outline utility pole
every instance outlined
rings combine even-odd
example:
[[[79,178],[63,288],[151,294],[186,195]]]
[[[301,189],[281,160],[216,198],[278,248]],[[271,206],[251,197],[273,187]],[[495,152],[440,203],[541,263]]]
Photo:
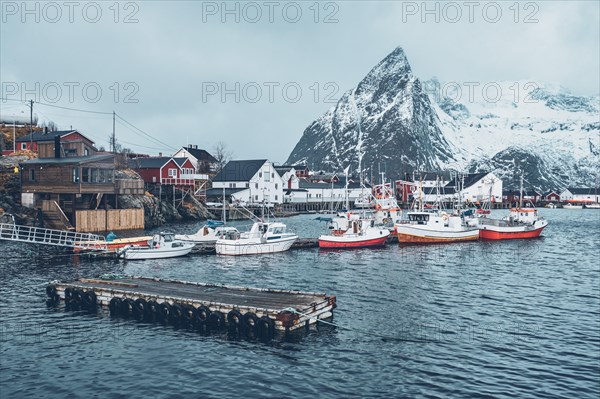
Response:
[[[112,138],[111,142],[112,150],[113,153],[116,153],[116,148],[115,125],[115,113],[113,110],[113,119],[112,134]]]
[[[33,151],[33,132],[32,128],[33,122],[33,100],[30,100],[30,142],[30,150]]]

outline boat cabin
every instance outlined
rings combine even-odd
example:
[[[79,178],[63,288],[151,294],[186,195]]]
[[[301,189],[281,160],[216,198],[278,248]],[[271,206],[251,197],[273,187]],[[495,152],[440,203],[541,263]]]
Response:
[[[410,222],[418,224],[427,224],[429,220],[431,214],[427,212],[411,212],[409,213],[408,214],[408,218]]]
[[[533,208],[511,208],[509,216],[509,222],[533,223],[535,222],[538,216],[537,209]]]

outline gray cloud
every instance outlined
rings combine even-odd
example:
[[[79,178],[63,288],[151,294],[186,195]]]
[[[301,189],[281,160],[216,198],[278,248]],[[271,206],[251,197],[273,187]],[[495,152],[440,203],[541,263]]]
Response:
[[[193,142],[209,149],[219,140],[225,141],[238,158],[267,157],[276,161],[284,161],[307,125],[333,104],[325,100],[328,95],[334,100],[354,85],[382,58],[399,45],[405,49],[416,75],[427,80],[434,75],[445,81],[472,81],[485,82],[528,79],[533,81],[559,83],[577,94],[597,95],[599,91],[599,2],[529,2],[536,7],[525,9],[525,3],[519,3],[518,17],[510,2],[497,2],[503,14],[497,23],[487,22],[482,12],[492,2],[481,2],[470,23],[463,2],[456,2],[463,16],[456,23],[448,20],[455,17],[446,3],[428,2],[428,9],[439,8],[440,21],[436,23],[434,14],[423,14],[420,2],[321,2],[317,24],[312,2],[297,2],[303,14],[297,23],[287,22],[279,10],[291,3],[280,3],[275,10],[273,23],[268,21],[267,8],[262,6],[263,17],[254,24],[243,20],[256,14],[241,14],[239,24],[230,13],[223,24],[220,14],[203,16],[203,7],[214,5],[221,8],[222,2],[158,2],[135,2],[139,9],[134,16],[140,22],[127,24],[121,22],[131,9],[125,9],[126,3],[120,3],[119,23],[115,23],[111,3],[99,3],[103,13],[99,23],[88,23],[75,11],[73,24],[65,16],[56,23],[46,22],[43,15],[37,24],[29,14],[25,23],[21,22],[22,13],[7,15],[4,1],[0,38],[0,81],[27,83],[29,88],[54,82],[98,83],[103,95],[97,102],[87,101],[77,89],[72,103],[64,91],[56,105],[104,111],[114,110],[139,127],[174,147]],[[76,126],[103,144],[112,128],[110,116],[77,113],[38,105],[40,119],[52,119],[62,127]],[[119,123],[116,134],[124,141],[154,148],[162,146],[147,142]],[[229,93],[221,102],[221,85],[233,90],[238,82],[240,99]],[[219,93],[203,97],[203,89],[214,84],[219,87]],[[134,92],[128,81],[139,89],[133,96],[139,103],[125,103],[125,96]],[[5,111],[15,112],[14,102],[0,102]],[[335,11],[336,23],[323,23],[323,18]],[[303,90],[298,102],[291,102],[296,87]],[[257,85],[262,91],[259,101],[252,103]],[[524,23],[524,19],[533,12],[536,23]],[[272,103],[269,99],[269,85],[274,88]],[[159,151],[138,147],[140,151],[155,153]],[[227,2],[231,10],[236,2]],[[287,83],[288,93],[281,92]],[[237,3],[241,11],[245,3]]]

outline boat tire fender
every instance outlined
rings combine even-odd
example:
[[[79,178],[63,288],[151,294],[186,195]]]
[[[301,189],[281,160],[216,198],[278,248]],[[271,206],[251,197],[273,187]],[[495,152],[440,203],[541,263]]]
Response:
[[[122,303],[122,299],[118,297],[114,297],[110,300],[109,305],[109,310],[112,315],[116,315],[120,312]]]
[[[83,298],[83,304],[87,309],[91,310],[96,309],[97,305],[97,297],[94,291],[90,290],[89,290],[84,293]]]
[[[275,332],[275,324],[273,320],[267,316],[262,316],[258,321],[257,326],[257,330],[261,338],[265,339],[269,339],[273,337]]]
[[[196,323],[206,323],[210,317],[211,313],[210,309],[207,307],[203,305],[200,306],[196,308],[196,312],[195,319]]]
[[[145,312],[146,312],[146,316],[151,317],[158,315],[159,306],[157,302],[154,300],[149,300],[146,305]]]
[[[168,320],[170,316],[171,312],[171,306],[170,304],[166,302],[162,302],[158,307],[158,314],[160,318],[164,321]]]
[[[230,328],[233,329],[239,329],[241,330],[243,326],[243,319],[241,314],[239,310],[234,309],[230,311],[229,311],[227,315],[227,322]]]
[[[196,317],[196,308],[191,305],[187,304],[182,306],[181,307],[182,313],[181,318],[182,322],[187,325],[189,326],[190,325],[195,321]]]
[[[217,330],[221,329],[224,326],[225,322],[225,317],[222,312],[218,311],[212,311],[210,315],[208,321],[208,325],[212,328],[216,329]]]
[[[46,293],[49,298],[53,298],[56,293],[56,286],[54,285],[48,285],[46,288]]]
[[[133,313],[135,306],[135,302],[132,298],[127,298],[122,301],[121,306],[121,311],[124,316],[131,316]]]
[[[136,316],[140,317],[144,316],[147,310],[148,305],[146,300],[142,298],[139,298],[134,301],[133,311]]]
[[[247,312],[243,316],[242,315],[244,328],[248,331],[256,331],[256,330],[258,323],[258,318],[256,314],[252,312]]]

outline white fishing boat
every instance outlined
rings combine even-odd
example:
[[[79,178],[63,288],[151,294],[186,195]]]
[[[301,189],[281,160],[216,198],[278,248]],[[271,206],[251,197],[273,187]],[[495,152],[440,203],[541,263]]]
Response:
[[[129,260],[156,259],[170,258],[188,255],[195,246],[195,243],[179,241],[175,239],[174,234],[170,233],[161,233],[153,235],[152,239],[148,241],[147,245],[129,245],[125,247],[118,252],[119,257]]]
[[[437,243],[444,243],[479,240],[479,229],[476,227],[468,226],[460,216],[456,215],[452,215],[445,212],[433,212],[417,211],[407,213],[407,220],[403,220],[395,225],[399,243],[414,243],[418,244]]]
[[[600,209],[600,203],[588,203],[590,204],[586,204],[585,207],[587,209]]]
[[[567,203],[563,205],[563,209],[583,209],[583,204],[574,202],[572,203]]]
[[[235,255],[233,256],[275,253],[289,250],[290,248],[299,237],[295,234],[287,232],[287,228],[285,224],[278,222],[264,222],[260,221],[254,223],[249,232],[242,233],[227,231],[220,235],[215,244],[216,253],[223,255]]]
[[[443,204],[440,200],[439,189],[439,180],[438,180],[436,204],[428,210],[424,209],[422,198],[422,187],[420,182],[419,193],[419,197],[415,204],[416,211],[408,212],[406,218],[396,223],[395,228],[399,243],[402,244],[417,244],[448,243],[466,241],[474,241],[479,239],[479,230],[476,225],[476,221],[471,219],[465,218],[464,213],[461,208],[462,202],[459,197],[458,207],[454,212],[450,213],[443,210]]]

